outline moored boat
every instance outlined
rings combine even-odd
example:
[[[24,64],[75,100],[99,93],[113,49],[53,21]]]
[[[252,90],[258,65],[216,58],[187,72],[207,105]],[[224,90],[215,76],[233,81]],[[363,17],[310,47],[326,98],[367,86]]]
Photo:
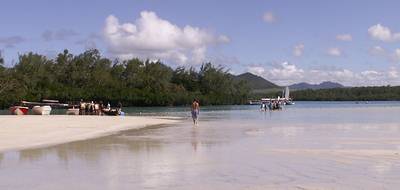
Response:
[[[290,94],[289,87],[286,87],[284,91],[284,101],[285,105],[293,105],[295,104],[291,98],[290,97],[289,92]]]
[[[32,109],[33,114],[36,115],[50,115],[50,113],[52,109],[50,106],[34,106]]]
[[[9,109],[11,113],[11,114],[16,115],[27,115],[27,114],[29,110],[29,108],[28,107],[20,106],[13,106],[9,108]]]

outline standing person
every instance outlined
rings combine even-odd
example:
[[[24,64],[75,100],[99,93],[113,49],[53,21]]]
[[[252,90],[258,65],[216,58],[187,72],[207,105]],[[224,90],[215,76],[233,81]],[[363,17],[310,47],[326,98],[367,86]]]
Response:
[[[117,107],[118,105],[117,110],[119,115],[121,115],[122,109],[122,103],[120,102],[118,102],[118,103]]]
[[[122,109],[122,103],[120,102],[118,102],[118,107],[121,111]]]
[[[85,104],[81,98],[80,104],[79,115],[84,115],[85,111]]]
[[[90,115],[94,115],[95,110],[94,103],[95,102],[91,101],[89,109],[90,113]]]
[[[103,101],[100,101],[99,105],[100,103],[99,108],[100,106],[99,111],[99,115],[103,115],[104,106]]]
[[[199,106],[199,101],[195,99],[194,99],[192,103],[191,110],[192,118],[195,126],[196,125],[198,124],[198,120],[199,110],[200,109]]]
[[[90,106],[90,103],[85,103],[85,115],[88,115]]]
[[[95,103],[94,105],[95,115],[100,115],[100,107],[98,103]]]

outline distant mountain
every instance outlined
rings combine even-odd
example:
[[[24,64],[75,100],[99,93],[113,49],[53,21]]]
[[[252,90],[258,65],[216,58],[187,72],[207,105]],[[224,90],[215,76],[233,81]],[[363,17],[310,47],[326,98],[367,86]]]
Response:
[[[338,83],[327,81],[326,81],[319,84],[311,84],[303,82],[301,83],[294,84],[289,86],[290,89],[300,90],[307,89],[323,89],[340,88],[344,88],[344,86]]]
[[[242,74],[235,76],[234,75],[234,80],[240,81],[242,80],[247,81],[247,82],[249,86],[252,90],[259,89],[264,89],[279,88],[279,86],[261,77],[248,72]]]

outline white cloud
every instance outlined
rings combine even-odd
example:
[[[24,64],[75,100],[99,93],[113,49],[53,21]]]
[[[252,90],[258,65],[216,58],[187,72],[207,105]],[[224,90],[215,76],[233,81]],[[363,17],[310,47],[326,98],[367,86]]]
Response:
[[[369,53],[372,55],[384,56],[386,54],[386,50],[380,46],[375,46],[371,48],[370,47]]]
[[[361,71],[361,75],[365,78],[369,80],[376,80],[381,74],[380,72],[372,70],[367,70],[362,72]]]
[[[358,72],[349,69],[330,67],[326,67],[314,69],[306,69],[300,68],[293,64],[286,62],[278,64],[274,64],[265,66],[259,65],[251,67],[248,67],[248,71],[252,73],[263,77],[279,85],[290,85],[296,83],[302,82],[306,82],[316,84],[326,81],[338,82],[346,86],[371,86],[394,85],[400,85],[400,73],[396,67],[391,67],[385,70],[366,70]]]
[[[286,85],[302,80],[304,73],[304,69],[299,69],[296,65],[286,62],[285,62],[278,64],[274,64],[272,68],[268,68],[264,73],[264,77],[280,84]]]
[[[353,79],[355,76],[355,74],[351,71],[347,69],[341,69],[343,70],[331,71],[327,71],[329,75],[338,81],[343,81]]]
[[[380,40],[386,42],[391,42],[395,41],[400,40],[400,33],[393,33],[389,28],[384,26],[380,24],[375,24],[377,25],[371,26],[368,30],[368,32],[371,38],[378,40]]]
[[[335,56],[339,57],[340,55],[341,57],[342,53],[340,49],[338,48],[332,48],[328,49],[327,53],[329,54],[327,55]]]
[[[251,66],[247,68],[248,72],[249,72],[256,75],[260,76],[264,74],[265,72],[265,71],[264,67],[258,66]]]
[[[347,69],[335,69],[331,70],[323,69],[313,70],[307,72],[307,77],[305,79],[306,82],[315,83],[319,83],[323,81],[327,81],[338,82],[346,86],[369,86],[395,84],[399,84],[399,77],[397,74],[397,70],[391,69],[387,71],[383,71],[367,70],[359,72],[355,72]]]
[[[394,61],[398,62],[396,61],[400,61],[400,48],[397,49],[396,48],[393,55]]]
[[[304,44],[297,44],[299,45],[295,45],[293,49],[293,55],[296,56],[302,56],[304,51],[304,46],[305,48]]]
[[[346,85],[349,81],[353,82],[354,81],[356,77],[355,73],[347,69],[338,69],[325,68],[321,69],[315,69],[308,71],[307,72],[305,82],[308,82],[316,84],[316,83],[320,83],[324,81],[329,81],[342,83]]]
[[[15,47],[16,45],[26,41],[26,39],[20,36],[12,36],[10,37],[0,37],[0,45],[4,45],[5,47],[10,48]]]
[[[270,70],[269,73],[270,74],[274,77],[277,78],[281,78],[286,79],[294,77],[302,77],[302,75],[304,72],[303,70],[296,67],[296,65],[288,63],[289,62],[283,62],[277,67]]]
[[[352,41],[352,36],[349,34],[340,34],[336,36],[336,39],[342,41]]]
[[[237,72],[230,70],[228,70],[228,73],[232,75],[237,75]]]
[[[229,43],[231,41],[230,38],[224,35],[221,35],[218,37],[218,41],[222,43]]]
[[[74,31],[75,30],[67,29],[61,29],[57,30],[54,31],[52,30],[47,30],[42,33],[42,37],[45,41],[62,40],[66,40],[72,37],[79,35],[80,34]]]
[[[396,68],[395,67],[391,67],[388,72],[388,77],[392,79],[396,79],[400,78],[399,75],[399,74]]]
[[[263,16],[263,20],[268,23],[272,23],[277,21],[277,19],[275,15],[271,12],[265,12]]]
[[[314,77],[309,77],[304,80],[311,82],[318,83],[322,81],[329,81],[338,82],[346,86],[371,86],[394,85],[400,85],[400,77],[396,68],[392,67],[388,69],[380,71],[372,70],[367,70],[359,72],[355,72],[347,69],[329,70],[318,70],[310,71],[308,75]]]
[[[187,25],[181,28],[164,19],[158,17],[155,12],[142,11],[139,18],[133,23],[120,23],[118,19],[112,15],[108,16],[105,22],[104,33],[105,40],[111,53],[120,58],[125,59],[135,57],[146,59],[159,59],[169,61],[180,64],[195,64],[200,63],[205,60],[207,49],[210,45],[214,45],[220,43],[226,43],[231,40],[225,35],[217,36],[203,29]]]
[[[374,56],[377,56],[382,57],[386,59],[391,62],[395,63],[400,62],[400,48],[395,49],[393,52],[389,52],[389,51],[379,46],[373,46],[369,51],[370,54]]]

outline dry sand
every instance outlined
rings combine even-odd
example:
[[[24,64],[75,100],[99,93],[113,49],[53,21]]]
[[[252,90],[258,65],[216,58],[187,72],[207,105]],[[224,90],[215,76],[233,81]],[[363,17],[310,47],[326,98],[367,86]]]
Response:
[[[172,124],[180,121],[176,118],[145,117],[139,116],[127,116],[123,117],[103,116],[76,116],[62,115],[40,116],[26,115],[24,116],[0,116],[0,152],[50,146],[53,145],[93,138],[104,136],[120,132],[126,130],[143,128],[148,126],[166,124]]]

